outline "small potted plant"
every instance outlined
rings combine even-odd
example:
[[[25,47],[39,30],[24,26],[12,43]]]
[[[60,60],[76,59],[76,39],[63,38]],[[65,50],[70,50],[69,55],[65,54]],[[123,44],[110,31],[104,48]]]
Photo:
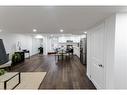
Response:
[[[0,69],[0,76],[5,74],[6,71],[4,69]]]
[[[12,63],[17,63],[21,61],[21,55],[18,53],[14,53],[12,56]]]

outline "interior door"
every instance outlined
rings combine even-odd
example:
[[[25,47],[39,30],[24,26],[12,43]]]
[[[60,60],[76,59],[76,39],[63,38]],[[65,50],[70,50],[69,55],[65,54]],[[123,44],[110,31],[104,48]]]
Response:
[[[93,31],[91,33],[91,41],[90,39],[91,43],[90,41],[91,46],[89,47],[91,47],[90,51],[91,53],[90,58],[91,56],[91,70],[90,68],[91,72],[91,78],[94,83],[98,89],[102,89],[105,88],[105,74],[104,70],[105,72],[104,68],[105,70],[104,59],[104,32],[105,34],[104,29],[104,23],[102,23],[102,24],[93,29]]]

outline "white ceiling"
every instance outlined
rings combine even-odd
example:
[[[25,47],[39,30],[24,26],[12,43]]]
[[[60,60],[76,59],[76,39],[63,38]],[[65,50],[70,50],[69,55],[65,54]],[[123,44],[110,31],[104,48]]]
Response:
[[[70,7],[65,6],[53,7],[55,6],[50,7],[32,6],[26,7],[21,6],[15,7],[10,6],[12,7],[7,6],[9,7],[0,7],[0,29],[3,29],[3,32],[30,33],[31,33],[33,28],[36,28],[38,31],[38,33],[43,33],[47,34],[52,33],[50,34],[56,33],[58,34],[60,29],[64,29],[64,33],[78,34],[82,34],[82,32],[86,30],[101,20],[105,19],[104,18],[122,10],[126,8],[124,7],[84,7],[83,6],[77,7],[72,6]]]

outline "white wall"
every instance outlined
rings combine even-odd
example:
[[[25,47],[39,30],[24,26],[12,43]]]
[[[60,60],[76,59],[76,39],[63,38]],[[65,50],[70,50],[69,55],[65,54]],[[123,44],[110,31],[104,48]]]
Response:
[[[105,63],[106,70],[105,74],[106,72],[106,88],[110,89],[114,88],[114,53],[115,49],[114,51],[115,45],[115,31],[116,17],[115,15],[114,15],[110,17],[105,20],[105,46],[106,46],[105,50],[106,48],[105,53],[106,53],[105,56],[105,61],[106,65]]]
[[[21,49],[26,49],[30,50],[30,54],[32,55],[37,53],[38,52],[37,49],[40,45],[39,41],[36,40],[35,41],[33,37],[27,34],[23,34],[11,33],[2,33],[4,32],[0,33],[0,39],[4,39],[3,40],[5,46],[6,52],[10,54],[10,55],[13,54],[16,50],[17,52],[16,44],[17,46],[18,40],[21,44]]]
[[[47,55],[48,51],[48,45],[49,47],[48,41],[48,37],[46,36],[42,38],[45,39],[43,41],[44,53],[44,55]]]
[[[119,89],[127,89],[127,13],[120,13],[116,15],[116,26],[115,41],[115,59],[114,74],[114,83],[115,81],[114,85],[114,88]]]
[[[38,54],[37,53],[39,52],[38,49],[41,45],[42,41],[41,43],[41,39],[32,38],[32,53],[31,51],[32,55]]]

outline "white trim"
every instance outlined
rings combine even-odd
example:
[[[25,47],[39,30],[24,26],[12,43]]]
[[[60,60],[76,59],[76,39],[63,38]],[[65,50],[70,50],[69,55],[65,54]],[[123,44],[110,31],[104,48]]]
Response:
[[[87,76],[91,81],[97,89],[97,90],[102,89],[104,88],[102,88],[90,77],[88,73],[86,73]]]

